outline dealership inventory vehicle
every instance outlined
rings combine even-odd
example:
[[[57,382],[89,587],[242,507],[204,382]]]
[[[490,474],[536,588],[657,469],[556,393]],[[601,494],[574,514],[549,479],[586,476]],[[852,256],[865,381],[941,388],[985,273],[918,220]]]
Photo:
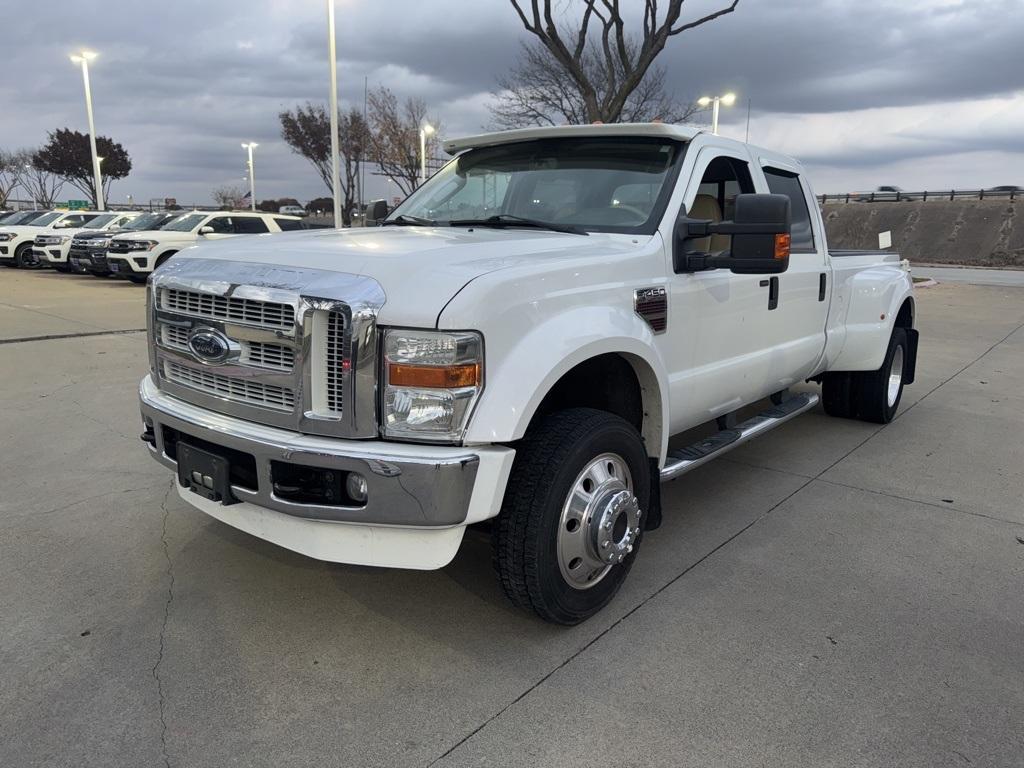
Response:
[[[174,472],[181,498],[223,522],[297,552],[328,561],[417,569],[441,569],[455,556],[468,526],[483,523],[490,533],[498,578],[510,600],[552,622],[572,624],[590,617],[612,599],[662,516],[659,486],[815,407],[821,397],[829,415],[885,423],[892,419],[915,372],[917,340],[911,279],[894,252],[829,250],[820,212],[801,165],[790,157],[687,127],[658,123],[522,129],[445,142],[454,158],[374,228],[320,231],[205,244],[182,253],[153,276],[148,287],[150,372],[139,385],[145,441],[152,456]],[[714,432],[686,440],[697,427]]]
[[[304,217],[308,215],[306,210],[302,206],[296,205],[286,205],[279,208],[279,214],[291,215],[300,217]]]
[[[75,235],[71,241],[68,260],[71,270],[80,273],[89,273],[100,278],[111,275],[106,260],[106,251],[111,237],[116,234],[132,232],[156,230],[182,215],[180,211],[161,211],[142,214],[116,229],[101,231],[85,230]]]
[[[0,219],[0,226],[9,225],[19,225],[26,224],[48,212],[45,208],[41,210],[33,210],[6,212]]]
[[[124,212],[107,212],[97,215],[80,228],[65,228],[58,232],[44,233],[37,235],[34,241],[34,255],[42,265],[51,267],[61,272],[72,272],[72,265],[68,262],[73,239],[87,232],[107,233],[118,230],[131,221],[141,215],[140,212],[126,211]]]
[[[111,238],[107,248],[107,267],[112,274],[138,282],[145,282],[147,276],[179,251],[198,242],[215,240],[240,235],[279,232],[302,228],[302,221],[297,217],[255,212],[209,212],[191,211],[158,229],[121,234]]]
[[[43,262],[35,253],[35,238],[41,235],[59,238],[68,230],[74,230],[80,228],[101,214],[97,212],[73,211],[50,211],[21,224],[0,226],[0,264],[25,268],[36,268],[42,266]]]

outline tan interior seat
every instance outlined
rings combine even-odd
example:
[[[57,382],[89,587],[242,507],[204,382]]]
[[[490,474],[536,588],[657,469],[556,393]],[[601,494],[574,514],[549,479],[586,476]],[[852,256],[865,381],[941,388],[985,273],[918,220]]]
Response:
[[[718,222],[722,221],[722,213],[717,200],[713,196],[701,194],[696,197],[694,203],[689,212],[689,218]],[[697,251],[718,252],[730,248],[730,237],[726,235],[712,235],[708,237],[692,240],[692,248]]]

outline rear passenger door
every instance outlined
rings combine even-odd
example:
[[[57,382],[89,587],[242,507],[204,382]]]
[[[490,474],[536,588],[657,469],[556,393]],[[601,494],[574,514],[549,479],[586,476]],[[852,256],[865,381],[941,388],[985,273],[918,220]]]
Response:
[[[824,349],[830,288],[827,284],[828,272],[823,239],[818,228],[817,204],[798,168],[773,160],[761,162],[768,193],[788,196],[791,203],[791,253],[788,270],[778,276],[778,302],[766,315],[766,327],[772,338],[773,355],[771,363],[771,375],[777,389],[801,382],[812,373]]]
[[[269,230],[267,224],[262,218],[255,216],[238,216],[233,219],[235,234],[243,235],[244,234],[256,234],[267,233]]]

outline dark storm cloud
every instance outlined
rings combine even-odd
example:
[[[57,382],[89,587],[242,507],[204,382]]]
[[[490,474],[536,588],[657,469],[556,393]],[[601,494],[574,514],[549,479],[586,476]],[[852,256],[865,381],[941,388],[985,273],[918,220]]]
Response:
[[[65,126],[85,130],[80,75],[67,59],[69,50],[90,46],[102,52],[93,69],[97,130],[126,144],[136,168],[114,191],[206,201],[213,185],[242,182],[242,140],[257,140],[258,196],[294,194],[308,198],[325,191],[312,170],[280,141],[277,113],[302,101],[325,101],[327,77],[324,3],[253,0],[245,3],[186,0],[163,4],[123,0],[18,6],[18,13],[5,15],[4,75],[0,80],[0,148],[39,145],[47,130]],[[733,90],[752,99],[755,120],[843,113],[874,107],[926,105],[1024,90],[1019,41],[1024,37],[1024,17],[1019,0],[906,0],[868,3],[839,0],[742,0],[736,13],[671,40],[661,62],[668,69],[670,86],[681,97]],[[507,0],[437,0],[433,2],[338,0],[338,51],[343,103],[361,106],[364,80],[426,99],[449,133],[477,132],[488,117],[483,104],[496,79],[513,62],[525,34]],[[991,124],[942,136],[906,129],[900,137],[864,153],[855,142],[823,143],[804,155],[813,162],[854,166],[983,149],[1020,153],[1022,132]],[[687,0],[687,13],[693,17],[716,6],[716,0]],[[726,125],[740,120],[740,105],[722,116]]]

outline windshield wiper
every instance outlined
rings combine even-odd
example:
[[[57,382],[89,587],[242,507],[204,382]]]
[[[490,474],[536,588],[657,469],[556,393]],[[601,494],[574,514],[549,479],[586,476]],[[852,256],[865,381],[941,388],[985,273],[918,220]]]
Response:
[[[399,214],[393,218],[380,222],[380,226],[392,225],[403,226],[436,226],[437,222],[433,220],[425,218],[403,214]]]
[[[483,219],[466,219],[449,221],[449,225],[458,227],[465,226],[482,226],[499,228],[512,227],[527,227],[550,230],[552,231],[586,236],[590,234],[577,226],[560,224],[508,214],[497,214]]]

